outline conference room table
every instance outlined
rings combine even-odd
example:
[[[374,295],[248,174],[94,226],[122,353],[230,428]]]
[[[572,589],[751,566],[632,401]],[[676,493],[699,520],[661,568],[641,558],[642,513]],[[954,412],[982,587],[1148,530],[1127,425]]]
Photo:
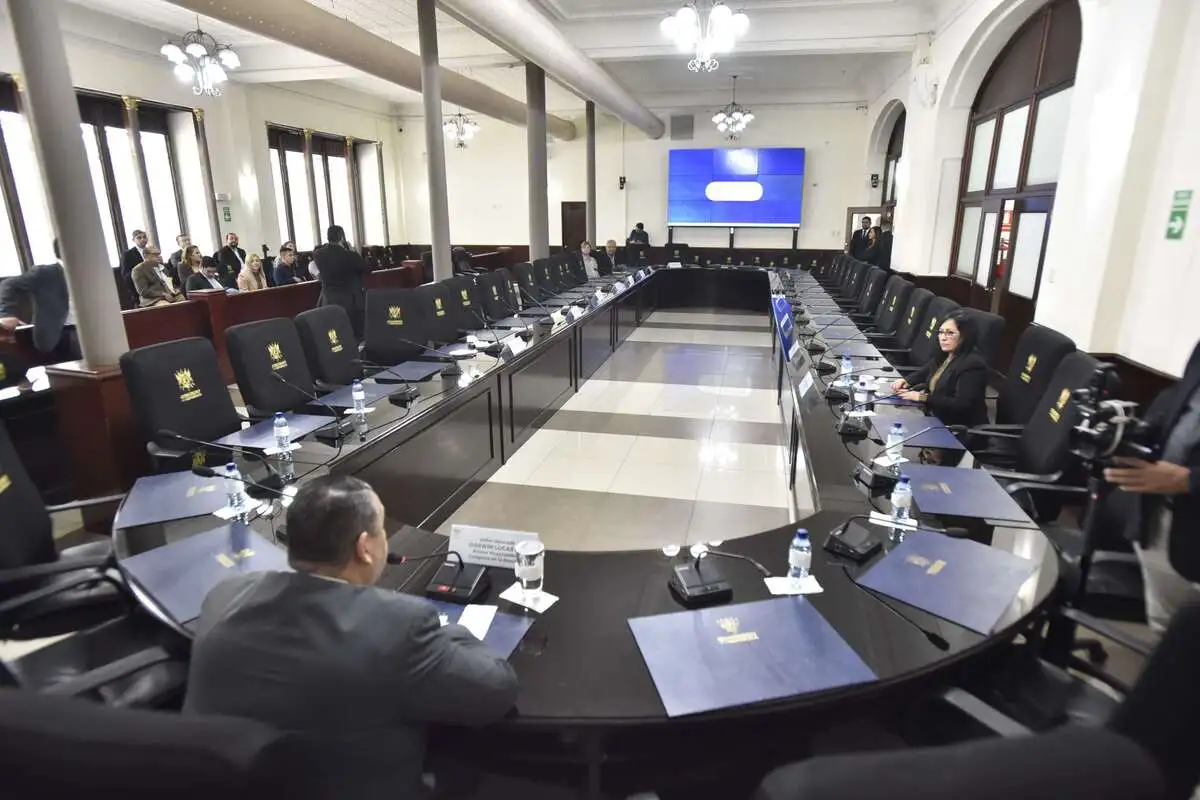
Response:
[[[825,730],[859,716],[900,713],[928,690],[952,685],[983,665],[1044,612],[1059,576],[1055,550],[1036,525],[1019,523],[968,522],[963,535],[996,549],[1032,560],[1035,567],[990,634],[980,634],[896,601],[884,602],[852,580],[867,567],[836,558],[822,549],[828,535],[850,517],[890,507],[853,478],[859,463],[879,450],[874,442],[844,442],[837,432],[838,405],[824,398],[825,379],[805,342],[784,353],[771,312],[773,297],[799,291],[817,316],[830,306],[824,289],[807,273],[740,267],[659,268],[575,321],[536,330],[522,352],[460,361],[461,375],[438,375],[420,385],[421,398],[410,408],[378,403],[365,442],[351,435],[337,448],[306,439],[294,456],[297,484],[328,471],[355,474],[373,485],[385,505],[392,552],[415,556],[434,554],[448,546],[438,528],[656,309],[726,308],[762,314],[763,331],[770,331],[790,484],[803,518],[772,530],[729,530],[720,549],[755,559],[777,576],[786,573],[788,548],[797,526],[810,530],[814,549],[812,571],[824,591],[805,597],[877,677],[874,681],[688,716],[668,716],[627,620],[683,610],[666,587],[674,565],[690,555],[659,549],[599,552],[551,551],[545,555],[545,589],[560,600],[534,621],[510,659],[521,683],[517,707],[505,721],[484,729],[435,731],[432,752],[485,768],[574,786],[589,796],[673,785],[686,770],[689,782],[709,769],[802,757]],[[122,529],[119,516],[113,535],[118,562],[218,526],[213,516]],[[723,559],[722,569],[733,590],[733,605],[771,598],[762,576],[749,563]],[[439,559],[387,568],[382,587],[420,594]],[[173,620],[154,596],[134,585],[140,603],[183,637],[190,637],[193,622]],[[512,571],[492,568],[491,591],[481,600],[516,614],[533,614],[495,597],[512,583]],[[276,505],[250,525],[269,540],[282,534],[283,511]],[[685,544],[682,531],[663,530],[662,546]],[[884,528],[874,528],[886,553],[899,541]],[[963,470],[976,467],[969,453],[947,458]],[[886,361],[856,357],[855,369],[881,367]],[[263,477],[262,467],[248,461],[242,466],[252,477]],[[905,448],[913,462],[938,454]]]

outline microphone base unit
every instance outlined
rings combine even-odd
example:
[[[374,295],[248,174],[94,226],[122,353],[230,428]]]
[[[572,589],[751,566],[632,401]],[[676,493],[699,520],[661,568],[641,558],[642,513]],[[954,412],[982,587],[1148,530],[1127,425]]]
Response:
[[[868,438],[870,431],[870,426],[865,417],[846,417],[839,421],[837,428],[837,433],[844,438],[854,441],[858,441]]]
[[[280,495],[284,487],[284,482],[280,474],[272,472],[263,479],[254,483],[244,483],[246,494],[253,499],[260,500],[276,500]]]
[[[860,464],[854,474],[855,480],[873,492],[879,490],[890,490],[900,478],[899,473],[888,467],[873,464]]]
[[[828,400],[838,402],[845,402],[850,400],[850,394],[848,390],[836,384],[832,384],[825,390],[824,397]],[[820,366],[818,366],[818,372],[820,372]]]
[[[400,407],[407,407],[417,400],[421,394],[416,386],[406,385],[388,397],[389,402]]]
[[[824,353],[828,348],[823,344],[815,342],[810,342],[807,346],[807,350],[810,355],[816,355]]]
[[[331,425],[323,427],[314,432],[314,437],[321,443],[331,447],[335,447],[353,432],[353,420],[347,416],[346,418],[335,420]]]
[[[729,603],[733,597],[732,587],[724,578],[720,568],[704,559],[702,569],[692,560],[685,564],[675,566],[671,577],[668,582],[669,591],[681,605],[690,609],[701,608]]]
[[[490,575],[486,567],[480,565],[447,561],[440,566],[438,570],[425,587],[425,595],[431,598],[465,605],[476,601],[491,587]]]
[[[836,373],[839,368],[837,364],[820,360],[814,365],[818,375],[824,376]]]

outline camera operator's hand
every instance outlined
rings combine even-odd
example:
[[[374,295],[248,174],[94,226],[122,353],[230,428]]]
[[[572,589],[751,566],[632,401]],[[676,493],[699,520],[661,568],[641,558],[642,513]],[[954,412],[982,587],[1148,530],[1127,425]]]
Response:
[[[1122,467],[1111,467],[1104,470],[1105,480],[1125,491],[1130,492],[1169,495],[1189,493],[1190,470],[1186,467],[1166,462],[1147,462],[1139,459],[1119,457],[1114,460]]]
[[[897,380],[890,384],[890,388],[894,393],[898,393],[908,387],[908,382],[902,378]]]
[[[924,402],[925,398],[923,393],[918,391],[903,391],[898,393],[898,395],[901,399],[912,402]]]

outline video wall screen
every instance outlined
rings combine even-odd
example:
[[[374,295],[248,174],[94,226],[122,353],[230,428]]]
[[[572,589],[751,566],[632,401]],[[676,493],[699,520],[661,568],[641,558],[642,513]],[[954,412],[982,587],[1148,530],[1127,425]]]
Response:
[[[673,149],[669,153],[668,204],[668,225],[679,226],[792,227],[800,226],[804,183],[805,153],[804,148],[720,148],[716,149]]]

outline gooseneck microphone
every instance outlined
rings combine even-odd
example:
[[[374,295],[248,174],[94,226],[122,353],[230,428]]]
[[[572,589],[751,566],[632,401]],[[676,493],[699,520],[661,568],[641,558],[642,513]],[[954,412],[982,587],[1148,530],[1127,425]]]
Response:
[[[556,312],[552,311],[539,300],[531,294],[522,286],[518,284],[518,288],[522,295],[539,307],[539,308],[547,313],[547,315],[553,317]]]
[[[504,346],[495,330],[486,319],[472,308],[467,308],[473,317],[482,323],[485,331],[492,335],[491,340],[483,347],[476,345],[475,349],[493,357],[501,355]]]
[[[887,365],[875,365],[853,370],[844,374],[839,374],[827,383],[821,380],[825,387],[825,398],[834,401],[843,401],[849,399],[853,387],[846,387],[840,383],[841,379],[872,371],[889,372],[894,372],[894,367]]]
[[[168,438],[188,443],[239,454],[247,458],[259,461],[268,470],[268,476],[260,483],[247,483],[254,488],[260,488],[266,492],[278,494],[282,489],[284,483],[283,479],[270,459],[263,454],[251,449],[235,445],[221,444],[185,436],[169,429],[159,429],[156,433],[157,438]]]
[[[423,561],[453,555],[457,562],[456,569],[462,570],[465,562],[457,551],[451,550],[447,550],[423,556],[409,556],[398,554],[388,553],[386,561],[390,565],[402,565],[412,562]]]
[[[393,395],[389,395],[389,401],[394,397],[399,397],[402,405],[410,403],[420,396],[419,388],[415,386],[401,375],[393,371],[396,365],[387,366],[359,358],[355,358],[351,360],[364,369],[374,369],[379,370],[372,377],[378,381],[379,377],[389,375],[398,380],[403,387]]]
[[[300,393],[329,412],[333,416],[336,433],[336,439],[339,448],[347,432],[342,425],[344,419],[343,415],[316,395],[286,379],[277,372],[271,371],[271,376],[276,380]]]
[[[754,566],[764,578],[771,577],[771,573],[762,564],[755,560],[746,556],[729,552],[710,549],[706,549],[698,553],[695,559],[695,568],[699,570],[701,560],[709,556],[717,556],[745,561]]]
[[[282,499],[289,499],[295,495],[290,494],[285,490],[277,488],[243,477],[235,478],[247,488],[247,494],[254,497],[250,490],[260,490],[272,496]],[[193,466],[190,471],[199,477],[226,479],[227,475],[207,466]]]
[[[397,336],[394,336],[395,340],[420,349],[433,357],[432,360],[446,362],[453,362],[459,360],[465,360],[472,357],[470,353],[459,356],[455,356],[440,352],[436,349],[416,341]]]

